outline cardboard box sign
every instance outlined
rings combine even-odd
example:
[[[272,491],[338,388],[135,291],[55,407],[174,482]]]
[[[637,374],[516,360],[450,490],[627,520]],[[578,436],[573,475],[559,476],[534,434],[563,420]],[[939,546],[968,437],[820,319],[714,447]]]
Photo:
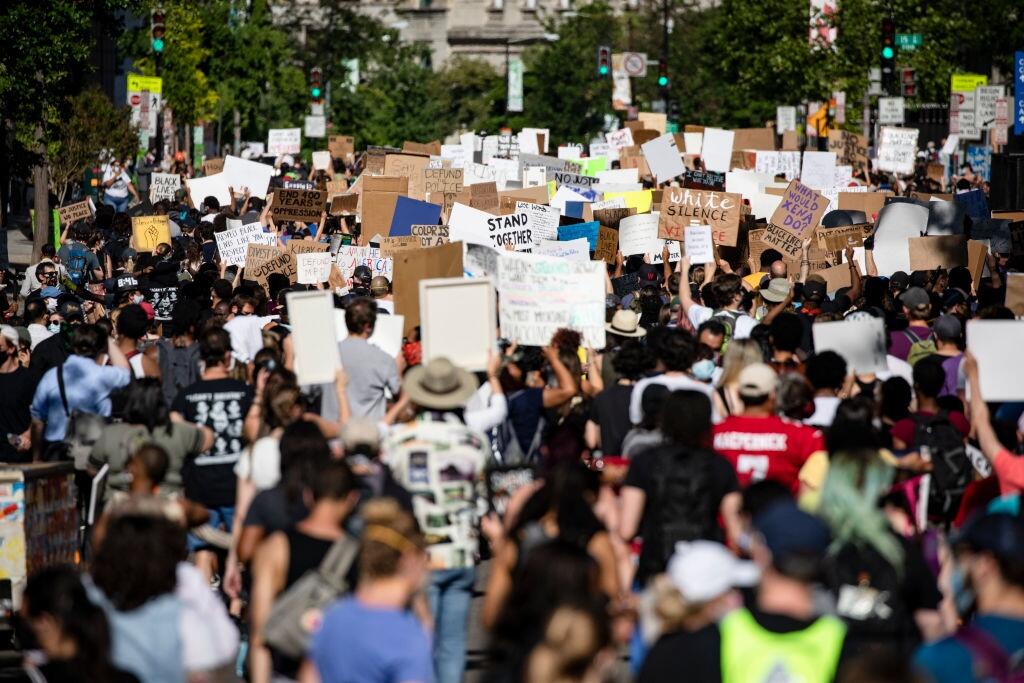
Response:
[[[421,143],[410,141],[404,141],[402,148],[402,152],[431,156],[441,156],[441,143],[438,139],[427,143]]]
[[[911,271],[924,270],[932,270],[942,267],[948,270],[955,267],[966,265],[967,257],[966,237],[962,235],[953,235],[949,236],[927,236],[908,239]]]
[[[837,163],[844,165],[849,165],[857,168],[868,164],[868,152],[866,139],[861,135],[856,134],[841,130],[828,130],[828,152],[836,153]]]
[[[733,150],[765,150],[770,151],[775,149],[775,141],[774,128],[759,128],[734,129]]]
[[[599,230],[597,248],[595,251],[595,259],[602,260],[608,263],[614,263],[618,250],[618,231],[614,229],[600,225]]]
[[[271,213],[275,221],[299,221],[307,223],[315,223],[319,221],[327,200],[327,191],[295,189],[279,189],[274,192],[271,207]]]
[[[1008,273],[1007,276],[1005,304],[1014,314],[1018,319],[1024,316],[1024,274],[1020,273]]]
[[[202,165],[204,175],[207,176],[216,174],[222,172],[225,162],[224,158],[206,159]]]
[[[816,232],[817,241],[820,248],[832,252],[842,251],[849,247],[859,247],[863,246],[866,228],[870,228],[870,224],[857,224],[853,225],[834,228],[819,228]]]
[[[411,235],[420,240],[420,246],[425,247],[432,247],[441,245],[449,242],[449,227],[446,225],[412,225],[410,228]]]
[[[397,201],[399,195],[408,195],[409,177],[377,176],[372,176],[362,179],[362,235],[360,239],[362,244],[366,244],[366,239],[375,234],[387,235],[390,231]]]
[[[346,194],[334,195],[331,200],[329,212],[332,215],[351,215],[357,212],[360,196],[356,193]]]
[[[675,188],[669,188],[663,193],[658,238],[680,241],[683,237],[683,231],[685,227],[695,223],[701,225],[711,225],[714,243],[724,246],[736,246],[738,237],[743,200],[740,194]]]
[[[384,174],[388,176],[408,178],[408,196],[415,199],[424,200],[426,191],[425,186],[424,171],[429,163],[429,157],[402,153],[404,154],[388,154],[385,161]]]
[[[349,156],[354,154],[354,137],[343,135],[333,135],[328,137],[328,148],[333,158],[344,160]]]
[[[463,277],[463,244],[459,241],[436,247],[398,252],[395,256],[393,286],[396,314],[405,316],[405,335],[409,333],[420,324],[419,297],[419,282],[425,279]]]
[[[611,208],[609,209],[597,209],[593,210],[593,218],[603,226],[617,230],[622,219],[637,214],[636,208]]]
[[[423,170],[424,176],[424,188],[426,193],[430,193],[457,194],[462,192],[464,183],[464,169],[433,169],[427,168]]]
[[[879,212],[885,204],[887,198],[892,197],[893,193],[889,191],[860,193],[856,192],[844,192],[840,191],[837,200],[839,210],[853,210],[863,212],[871,222],[875,221]]]
[[[821,194],[798,181],[794,180],[787,187],[781,203],[772,216],[770,223],[791,231],[799,237],[804,237],[813,232],[818,225],[828,206],[828,200]]]
[[[769,247],[774,248],[783,254],[784,258],[790,259],[799,258],[802,246],[802,239],[791,231],[774,224],[769,223],[761,237],[761,241]]]
[[[92,218],[91,199],[86,199],[75,203],[63,206],[58,208],[58,216],[61,226],[68,226],[78,220]]]

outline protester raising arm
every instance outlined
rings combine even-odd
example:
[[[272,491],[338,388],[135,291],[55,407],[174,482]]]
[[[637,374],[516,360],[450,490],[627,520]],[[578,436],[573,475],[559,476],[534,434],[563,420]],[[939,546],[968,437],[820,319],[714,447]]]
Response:
[[[968,351],[964,356],[963,365],[970,393],[970,413],[971,421],[980,449],[987,460],[991,463],[999,481],[1001,492],[1005,494],[1024,490],[1024,458],[1016,457],[1005,448],[999,440],[992,426],[988,407],[981,393],[979,371],[977,359]]]
[[[809,249],[813,238],[808,238],[803,241],[801,248],[801,257],[799,274],[798,279],[798,283],[805,283],[809,272],[810,265],[809,254]]]
[[[542,352],[549,363],[555,375],[557,386],[553,387],[545,387],[543,391],[543,408],[554,408],[562,405],[571,399],[576,393],[576,383],[571,373],[559,358],[557,348],[552,345],[548,345],[542,348]]]

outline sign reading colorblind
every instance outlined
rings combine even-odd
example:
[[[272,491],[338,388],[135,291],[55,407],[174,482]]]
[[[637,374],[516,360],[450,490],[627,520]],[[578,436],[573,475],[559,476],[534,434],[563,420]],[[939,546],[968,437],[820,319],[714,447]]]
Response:
[[[828,206],[828,200],[819,193],[795,180],[790,182],[777,209],[773,214],[770,223],[788,230],[798,237],[806,237],[818,225]]]
[[[879,171],[903,174],[913,174],[917,147],[918,129],[887,127],[882,127],[878,155],[878,167]]]
[[[151,174],[151,180],[149,192],[150,202],[155,203],[161,200],[165,200],[174,201],[177,192],[180,188],[181,182],[180,175],[173,173],[161,173],[155,172]]]
[[[710,225],[715,243],[724,246],[736,246],[743,202],[740,194],[680,188],[666,188],[662,197],[658,236],[663,239],[682,240],[684,227],[693,224]]]
[[[318,222],[324,209],[327,198],[327,192],[315,190],[291,189],[281,189],[274,191],[271,212],[276,221],[290,220],[311,223]]]
[[[499,259],[500,327],[505,338],[523,345],[543,346],[549,344],[553,334],[560,328],[574,329],[582,334],[586,345],[595,348],[603,348],[605,344],[604,309],[605,305],[604,282],[604,262],[578,261],[534,255],[502,253]]]
[[[221,260],[229,266],[240,266],[245,264],[248,244],[252,243],[272,246],[276,245],[276,235],[264,232],[261,224],[256,222],[214,233]]]

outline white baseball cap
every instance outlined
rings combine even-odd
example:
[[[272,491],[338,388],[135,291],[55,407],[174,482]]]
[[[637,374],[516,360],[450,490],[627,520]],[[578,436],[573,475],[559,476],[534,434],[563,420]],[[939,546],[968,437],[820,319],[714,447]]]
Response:
[[[674,553],[667,564],[667,575],[686,601],[692,603],[704,603],[722,595],[734,587],[744,587],[756,585],[760,577],[759,569],[753,562],[740,560],[723,545],[712,541],[699,540],[690,542],[680,542],[676,544]]]

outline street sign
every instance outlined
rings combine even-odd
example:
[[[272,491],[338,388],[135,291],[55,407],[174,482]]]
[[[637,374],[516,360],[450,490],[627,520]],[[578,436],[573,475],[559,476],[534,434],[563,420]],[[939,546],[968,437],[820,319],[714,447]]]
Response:
[[[905,51],[913,51],[923,44],[923,34],[906,34],[896,33],[896,44],[899,49]]]
[[[127,74],[127,86],[126,90],[129,92],[139,92],[146,90],[153,94],[162,94],[162,79],[159,77],[143,76],[138,74]]]
[[[996,116],[995,107],[995,101],[1004,96],[1005,92],[1003,86],[979,86],[976,90],[975,107],[977,126],[984,128],[988,128],[992,127]]]
[[[1019,136],[1024,135],[1024,51],[1016,51],[1014,58],[1014,105],[1013,109],[1014,129],[1014,135]]]
[[[878,122],[881,124],[900,124],[904,123],[905,111],[905,101],[903,97],[884,97],[878,99]]]
[[[995,106],[995,123],[993,129],[992,143],[998,145],[1004,145],[1008,143],[1009,109],[1007,99],[1004,97],[997,100]]]
[[[631,77],[645,77],[647,73],[647,57],[646,53],[634,52],[626,52],[622,54],[622,67],[624,72]]]
[[[988,81],[987,76],[978,74],[960,73],[955,73],[951,75],[951,92],[966,92],[973,93],[976,87],[987,85]]]

